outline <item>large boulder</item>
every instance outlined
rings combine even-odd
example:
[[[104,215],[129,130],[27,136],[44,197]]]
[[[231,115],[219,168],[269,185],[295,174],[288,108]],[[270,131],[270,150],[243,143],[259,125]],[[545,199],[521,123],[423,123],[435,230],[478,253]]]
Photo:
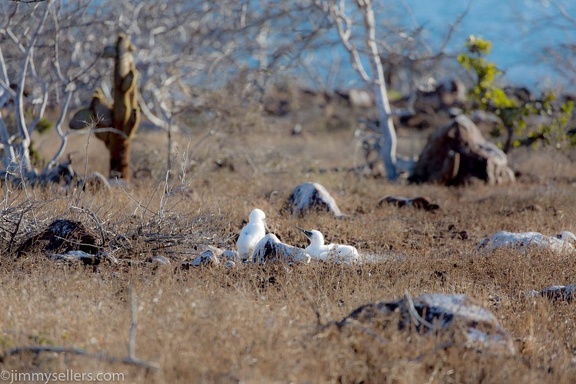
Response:
[[[100,244],[102,241],[96,232],[79,221],[75,221],[63,219],[56,219],[47,228],[40,233],[29,237],[18,246],[17,251],[18,256],[38,252],[49,254],[64,254],[71,251],[81,251],[88,254],[98,254],[102,248]]]
[[[340,329],[361,325],[377,335],[379,328],[391,326],[401,330],[407,330],[414,326],[417,331],[425,333],[444,334],[448,337],[452,337],[455,342],[463,339],[466,347],[481,349],[487,348],[500,350],[509,353],[515,353],[513,342],[508,333],[499,323],[496,317],[488,310],[475,303],[471,298],[461,294],[426,294],[413,298],[407,295],[402,299],[389,302],[380,302],[369,304],[359,307],[337,324]],[[400,316],[394,315],[399,312]]]
[[[476,125],[467,116],[459,115],[447,125],[439,128],[430,136],[409,180],[417,183],[428,182],[449,185],[459,185],[466,184],[475,179],[481,180],[489,184],[506,184],[514,181],[514,173],[508,166],[507,155],[493,144],[485,139]]]

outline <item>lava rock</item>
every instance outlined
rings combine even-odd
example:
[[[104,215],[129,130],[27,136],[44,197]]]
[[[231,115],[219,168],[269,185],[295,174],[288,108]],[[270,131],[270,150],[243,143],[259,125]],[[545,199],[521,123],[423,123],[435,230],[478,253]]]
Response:
[[[365,326],[374,325],[376,333],[379,327],[395,324],[399,330],[409,329],[414,325],[417,331],[425,333],[444,333],[455,336],[463,334],[466,346],[474,348],[494,348],[503,349],[511,353],[515,352],[512,339],[508,333],[499,323],[496,317],[488,310],[480,306],[467,296],[460,294],[447,294],[433,293],[411,298],[407,295],[402,299],[388,302],[380,302],[369,304],[359,307],[337,324],[340,329],[360,323]],[[400,317],[394,315],[398,310]]]
[[[506,154],[494,144],[486,140],[476,125],[465,115],[458,115],[448,125],[438,128],[430,137],[417,162],[409,181],[419,183],[428,182],[449,185],[462,185],[467,184],[474,180],[481,180],[489,184],[507,184],[515,181],[514,172],[509,168]]]
[[[214,250],[210,249],[208,249],[202,253],[191,262],[191,265],[195,267],[208,266],[215,266],[220,264],[220,261],[217,254]]]
[[[547,298],[553,301],[564,301],[569,302],[573,300],[576,296],[576,284],[571,284],[566,286],[560,285],[556,285],[547,287],[539,291],[531,291],[529,296],[535,296],[539,295]]]
[[[341,212],[334,199],[324,187],[317,183],[307,182],[299,185],[292,191],[286,204],[285,205],[284,209],[293,215],[302,216],[311,212],[328,212],[337,217],[341,217],[344,215]]]
[[[427,211],[432,211],[437,210],[440,208],[438,204],[432,203],[428,197],[418,197],[410,198],[394,196],[388,196],[379,200],[378,205],[381,206],[386,203],[399,207],[410,206],[419,209],[423,209]]]
[[[56,254],[65,254],[71,251],[81,251],[88,254],[98,254],[102,248],[98,244],[98,236],[94,231],[78,221],[59,219],[54,221],[42,232],[27,239],[20,244],[17,249],[17,255],[19,256],[36,252]]]
[[[264,238],[259,241],[255,247],[252,261],[255,263],[262,264],[272,262],[286,262],[309,263],[312,258],[303,249],[283,243],[273,234],[267,234]]]

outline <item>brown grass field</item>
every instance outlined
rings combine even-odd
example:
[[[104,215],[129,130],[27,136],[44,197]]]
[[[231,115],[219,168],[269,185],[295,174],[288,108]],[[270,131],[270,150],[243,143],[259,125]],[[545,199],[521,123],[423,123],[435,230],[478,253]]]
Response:
[[[460,188],[425,185],[392,184],[383,179],[364,177],[348,171],[323,171],[327,169],[353,167],[362,161],[350,127],[303,122],[304,135],[290,135],[295,120],[263,118],[246,113],[239,119],[198,120],[176,140],[173,177],[165,181],[167,141],[165,133],[140,130],[133,148],[134,170],[148,170],[129,186],[96,193],[2,189],[0,296],[0,368],[13,375],[20,373],[102,372],[123,374],[116,382],[145,383],[570,383],[576,382],[576,328],[574,303],[527,296],[525,292],[552,285],[576,283],[576,255],[556,255],[543,251],[517,252],[509,250],[481,256],[474,248],[480,239],[499,230],[538,231],[549,235],[576,229],[576,170],[573,153],[546,149],[518,149],[509,156],[513,168],[521,173],[515,186],[474,185]],[[377,334],[339,330],[332,325],[363,304],[401,298],[406,290],[413,296],[433,292],[466,294],[493,312],[515,341],[516,354],[498,353],[445,342],[441,336],[429,336],[384,326]],[[178,262],[193,259],[209,245],[231,249],[250,211],[257,207],[266,211],[268,227],[285,243],[305,247],[306,240],[295,226],[320,229],[329,241],[353,244],[364,254],[391,256],[386,262],[352,266],[327,264],[250,266],[179,269]],[[123,262],[116,265],[104,263],[96,268],[56,263],[39,253],[16,258],[13,246],[58,218],[78,220],[104,234],[106,249]],[[322,213],[299,218],[284,215],[280,209],[293,188],[303,181],[318,181],[330,191],[347,217],[339,220]],[[133,296],[137,301],[136,357],[159,365],[159,369],[149,369],[92,357],[53,352],[8,354],[11,348],[34,345],[82,349],[91,353],[123,358],[127,356]],[[107,171],[107,158],[96,138],[76,137],[70,145],[77,171]],[[378,206],[378,200],[386,195],[427,196],[442,207],[435,213],[407,207]],[[423,143],[423,139],[400,130],[400,151]],[[144,261],[155,254],[173,259],[171,266],[157,266]],[[46,156],[55,145],[48,140],[38,146]]]

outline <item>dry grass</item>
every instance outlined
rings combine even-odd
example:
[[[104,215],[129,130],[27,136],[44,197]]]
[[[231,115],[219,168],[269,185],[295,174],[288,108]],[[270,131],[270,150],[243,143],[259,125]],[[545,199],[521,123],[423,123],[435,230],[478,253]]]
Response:
[[[104,232],[109,246],[118,246],[115,255],[124,261],[120,266],[102,265],[97,268],[56,264],[37,254],[15,259],[13,254],[3,254],[1,266],[0,323],[1,369],[22,372],[123,372],[127,383],[197,382],[298,383],[340,382],[389,383],[571,383],[576,375],[576,338],[573,303],[554,303],[542,298],[527,298],[523,293],[555,284],[576,283],[576,260],[573,255],[560,256],[534,250],[524,255],[502,250],[486,257],[475,252],[477,240],[499,230],[535,230],[549,234],[576,229],[576,168],[566,155],[517,152],[510,161],[524,173],[516,186],[449,188],[434,186],[393,185],[383,180],[362,178],[350,172],[321,172],[323,168],[350,167],[359,161],[350,130],[329,131],[308,126],[303,136],[290,136],[292,121],[262,121],[251,128],[241,123],[230,129],[218,119],[209,127],[217,133],[203,138],[204,128],[179,137],[180,156],[188,154],[186,192],[176,188],[183,184],[174,177],[166,189],[161,177],[135,181],[134,186],[93,195],[78,191],[64,195],[46,191],[3,191],[2,250],[59,217],[79,220]],[[492,310],[513,337],[518,353],[514,355],[468,349],[440,338],[384,327],[375,334],[361,329],[340,331],[333,324],[362,304],[401,297],[406,289],[414,296],[427,292],[465,293]],[[388,262],[350,267],[334,265],[287,266],[279,265],[180,270],[175,261],[194,258],[207,244],[230,249],[251,208],[264,209],[270,228],[285,242],[304,247],[306,241],[294,225],[322,230],[329,241],[352,243],[363,253],[392,256]],[[137,295],[136,357],[160,364],[158,372],[79,356],[49,353],[5,355],[11,347],[30,345],[73,347],[120,357],[126,356],[129,335],[131,287]],[[293,187],[304,181],[321,182],[333,195],[348,218],[339,221],[324,214],[297,219],[283,215],[279,210]],[[134,147],[134,163],[155,165],[155,175],[162,175],[166,144],[163,134],[141,132]],[[377,205],[378,200],[385,195],[428,196],[442,207],[436,213]],[[174,261],[171,267],[158,267],[142,261],[153,255],[165,255]],[[88,169],[106,168],[96,151],[89,158]],[[87,154],[84,142],[73,149]],[[228,166],[220,167],[214,163],[225,159]],[[14,236],[17,218],[23,218]]]

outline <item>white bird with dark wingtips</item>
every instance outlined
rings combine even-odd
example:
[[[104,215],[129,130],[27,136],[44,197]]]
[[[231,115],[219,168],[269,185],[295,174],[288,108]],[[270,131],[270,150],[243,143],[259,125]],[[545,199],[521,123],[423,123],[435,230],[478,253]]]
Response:
[[[331,244],[325,244],[324,236],[319,230],[313,230],[309,231],[298,227],[310,240],[310,245],[304,251],[312,257],[312,258],[326,261],[343,262],[349,264],[359,261],[359,255],[358,250],[354,247],[355,246],[329,243]]]
[[[259,241],[266,235],[265,213],[259,209],[254,209],[249,216],[249,221],[242,229],[236,244],[239,256],[242,261],[252,260],[252,256],[254,248]]]

